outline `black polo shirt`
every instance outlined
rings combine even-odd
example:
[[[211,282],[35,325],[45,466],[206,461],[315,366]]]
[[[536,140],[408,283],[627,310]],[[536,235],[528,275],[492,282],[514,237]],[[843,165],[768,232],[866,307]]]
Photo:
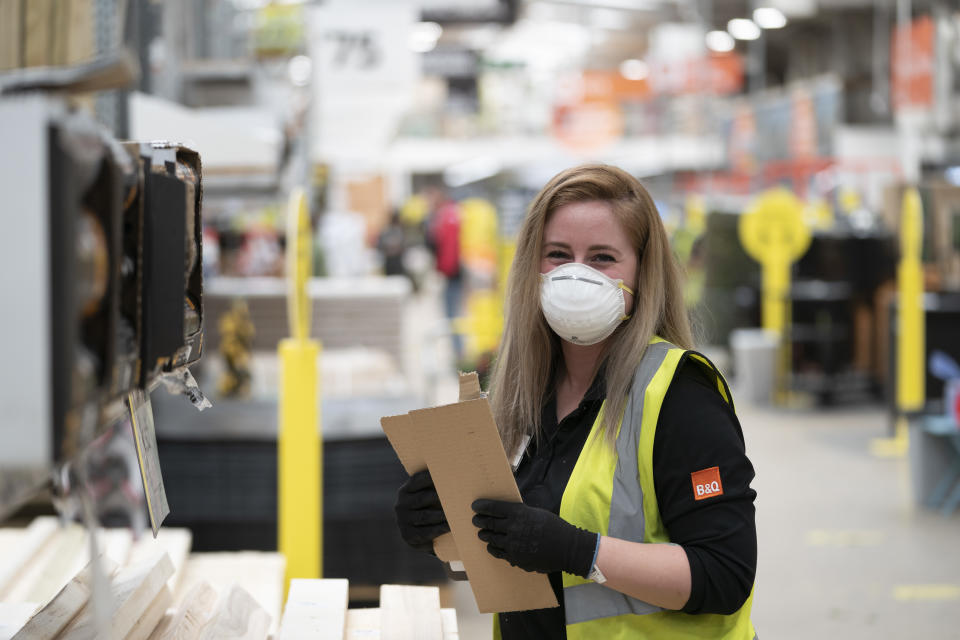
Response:
[[[720,395],[714,382],[697,363],[683,360],[662,404],[654,443],[653,462],[654,485],[661,517],[672,542],[683,546],[690,564],[692,581],[690,598],[682,610],[686,613],[712,613],[729,614],[738,610],[750,593],[754,579],[757,553],[753,503],[756,493],[749,487],[755,472],[745,453],[741,427],[734,412]],[[516,479],[525,503],[559,513],[563,492],[606,395],[601,375],[597,377],[576,409],[558,423],[555,396],[545,403],[542,414],[543,437],[538,444],[532,441],[517,470]],[[566,638],[561,573],[551,573],[548,577],[561,605],[557,608],[498,614],[502,640]],[[724,495],[696,500],[690,474],[718,466]]]

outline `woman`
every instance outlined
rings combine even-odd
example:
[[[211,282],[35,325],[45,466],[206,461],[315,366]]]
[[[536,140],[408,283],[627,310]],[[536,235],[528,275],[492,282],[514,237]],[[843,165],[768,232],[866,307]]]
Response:
[[[726,382],[709,360],[691,350],[691,331],[683,304],[679,272],[653,201],[639,182],[623,170],[603,165],[588,165],[566,170],[552,179],[535,198],[520,234],[509,281],[506,326],[492,382],[491,404],[507,452],[523,453],[515,475],[524,503],[476,500],[474,521],[491,554],[527,570],[547,573],[560,603],[560,608],[498,614],[494,632],[504,638],[722,638],[749,640],[755,637],[750,615],[756,561],[753,474]],[[399,491],[396,510],[402,535],[410,545],[429,550],[431,540],[449,529],[427,471],[413,475]]]

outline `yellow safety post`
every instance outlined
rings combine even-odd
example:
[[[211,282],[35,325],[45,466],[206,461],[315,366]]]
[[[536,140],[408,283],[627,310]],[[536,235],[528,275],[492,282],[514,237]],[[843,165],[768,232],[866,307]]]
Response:
[[[278,348],[280,365],[278,443],[278,547],[286,558],[285,595],[293,578],[319,579],[322,573],[322,443],[319,416],[317,373],[321,342],[309,338],[311,308],[306,286],[312,271],[312,250],[311,233],[305,192],[298,189],[291,196],[288,209],[286,262],[288,286],[288,314],[291,337],[281,341]]]
[[[790,350],[785,347],[790,317],[790,266],[808,250],[811,240],[811,233],[804,220],[802,203],[786,188],[776,188],[761,194],[740,218],[738,229],[741,242],[747,253],[762,265],[761,300],[762,327],[781,336],[777,373],[778,399],[782,402],[785,396],[786,386],[785,382],[790,370]]]
[[[902,456],[908,448],[908,413],[922,410],[925,403],[925,372],[924,365],[925,343],[925,312],[923,304],[923,283],[922,252],[923,222],[922,205],[917,188],[908,188],[903,195],[900,231],[900,242],[901,252],[897,275],[898,287],[898,310],[896,341],[896,397],[898,414],[896,419],[894,437],[890,439],[877,439],[871,445],[875,455],[886,457]]]
[[[749,255],[762,265],[762,328],[782,333],[786,327],[789,320],[790,265],[808,250],[811,240],[811,233],[804,221],[802,203],[786,188],[777,188],[761,194],[741,217],[738,230],[741,242]]]

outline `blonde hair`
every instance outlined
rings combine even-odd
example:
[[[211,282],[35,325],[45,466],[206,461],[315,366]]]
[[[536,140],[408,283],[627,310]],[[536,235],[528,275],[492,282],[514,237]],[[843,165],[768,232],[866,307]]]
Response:
[[[507,284],[505,327],[491,382],[491,405],[506,451],[513,454],[524,436],[541,437],[541,407],[548,398],[559,368],[563,365],[559,338],[547,324],[540,306],[540,266],[545,224],[552,213],[561,206],[576,202],[601,201],[608,202],[638,255],[637,287],[630,319],[622,323],[608,339],[598,363],[605,363],[606,402],[602,426],[608,442],[614,443],[619,421],[625,407],[634,372],[651,338],[656,335],[684,348],[692,348],[690,324],[683,301],[680,272],[652,198],[638,180],[620,168],[599,164],[589,164],[565,170],[550,180],[533,200],[518,237],[517,247]]]

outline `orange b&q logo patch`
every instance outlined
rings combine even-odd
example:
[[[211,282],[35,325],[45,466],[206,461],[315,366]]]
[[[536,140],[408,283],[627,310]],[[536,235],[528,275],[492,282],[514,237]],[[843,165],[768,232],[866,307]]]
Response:
[[[694,499],[699,501],[708,498],[723,495],[723,489],[718,466],[691,473],[694,495]]]

